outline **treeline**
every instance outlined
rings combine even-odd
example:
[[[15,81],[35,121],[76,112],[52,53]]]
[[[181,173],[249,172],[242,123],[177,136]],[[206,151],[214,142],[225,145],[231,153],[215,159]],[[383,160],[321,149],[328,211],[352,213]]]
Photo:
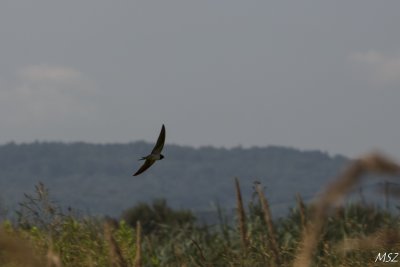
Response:
[[[302,151],[295,149],[275,146],[246,148],[238,147],[230,149],[210,147],[195,148],[175,145],[166,145],[164,153],[165,159],[140,176],[132,178],[132,174],[140,165],[139,158],[150,151],[153,144],[138,142],[123,144],[92,144],[80,142],[75,143],[36,142],[25,144],[8,143],[0,146],[0,201],[12,210],[21,199],[24,192],[29,192],[39,182],[43,182],[51,191],[56,200],[63,206],[71,206],[92,214],[107,214],[114,216],[139,202],[149,202],[157,198],[165,198],[173,208],[181,208],[205,212],[213,208],[212,202],[227,208],[234,207],[234,190],[232,183],[234,177],[238,177],[242,185],[243,196],[246,202],[252,198],[254,181],[259,181],[266,186],[265,191],[273,208],[284,211],[294,200],[295,193],[299,193],[306,198],[315,194],[329,180],[336,175],[348,160],[341,156],[330,156],[326,153],[318,151]]]

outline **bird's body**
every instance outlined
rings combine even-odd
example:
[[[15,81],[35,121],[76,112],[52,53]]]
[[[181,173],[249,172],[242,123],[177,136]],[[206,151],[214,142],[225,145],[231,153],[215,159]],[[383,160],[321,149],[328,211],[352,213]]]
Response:
[[[162,128],[156,144],[151,153],[151,154],[141,158],[140,160],[145,160],[144,164],[140,167],[140,169],[132,176],[136,176],[140,174],[146,170],[158,160],[160,160],[164,158],[164,157],[161,153],[162,150],[165,142],[165,127],[166,126],[162,125]]]
[[[161,154],[151,154],[145,157],[143,157],[139,160],[154,160],[154,161],[163,159],[165,157]]]

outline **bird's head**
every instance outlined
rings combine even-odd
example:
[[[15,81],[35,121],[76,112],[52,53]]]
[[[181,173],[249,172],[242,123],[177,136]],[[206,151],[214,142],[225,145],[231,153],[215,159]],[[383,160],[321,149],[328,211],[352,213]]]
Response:
[[[163,159],[164,157],[164,155],[160,154],[160,159]]]

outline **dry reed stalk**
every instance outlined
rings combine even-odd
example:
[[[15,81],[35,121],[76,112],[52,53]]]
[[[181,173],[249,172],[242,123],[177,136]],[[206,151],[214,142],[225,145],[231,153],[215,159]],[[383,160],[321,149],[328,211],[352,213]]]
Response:
[[[105,223],[104,226],[104,231],[105,237],[109,245],[109,256],[110,266],[121,267],[128,267],[128,265],[123,256],[121,250],[112,233],[112,227],[111,223]]]
[[[315,204],[313,217],[303,232],[303,237],[296,257],[292,266],[299,267],[305,267],[311,265],[313,254],[318,243],[328,213],[335,204],[359,182],[363,174],[368,173],[376,173],[396,175],[400,173],[400,167],[395,163],[386,157],[377,153],[373,153],[354,161],[349,165],[342,175],[329,186],[328,186],[320,199]]]
[[[46,256],[47,262],[46,266],[49,267],[62,267],[61,259],[60,259],[59,255],[55,252],[54,251],[53,247],[53,243],[51,239],[50,239],[48,251]]]
[[[62,267],[61,261],[58,255],[51,251],[48,251],[47,256],[46,254],[47,260],[47,266],[50,267]]]
[[[305,227],[306,221],[305,209],[305,205],[302,198],[300,194],[296,194],[296,200],[298,207],[301,221],[302,229],[306,228]]]
[[[274,256],[276,265],[280,267],[281,263],[279,248],[272,220],[271,212],[270,211],[268,202],[263,193],[263,191],[260,184],[258,182],[255,186],[255,188],[258,194],[261,204],[265,222],[267,224],[268,234],[268,240]]]
[[[237,178],[235,178],[236,194],[237,207],[238,225],[239,230],[241,238],[243,248],[246,250],[248,246],[248,239],[246,225],[246,216],[243,204],[240,187],[239,182]]]
[[[134,267],[141,267],[142,265],[142,250],[141,246],[142,240],[141,241],[142,230],[140,221],[137,221],[136,226],[136,251]]]

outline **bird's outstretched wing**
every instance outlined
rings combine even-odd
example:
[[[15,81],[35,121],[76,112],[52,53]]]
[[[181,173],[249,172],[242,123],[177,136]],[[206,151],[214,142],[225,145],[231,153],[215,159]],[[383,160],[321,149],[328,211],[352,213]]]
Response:
[[[144,163],[135,174],[132,175],[135,176],[136,176],[140,174],[146,170],[152,165],[154,164],[155,160],[153,160],[147,159]]]
[[[163,123],[161,131],[158,138],[157,142],[151,153],[152,154],[160,154],[163,148],[165,141],[166,132],[165,134],[165,127]]]

